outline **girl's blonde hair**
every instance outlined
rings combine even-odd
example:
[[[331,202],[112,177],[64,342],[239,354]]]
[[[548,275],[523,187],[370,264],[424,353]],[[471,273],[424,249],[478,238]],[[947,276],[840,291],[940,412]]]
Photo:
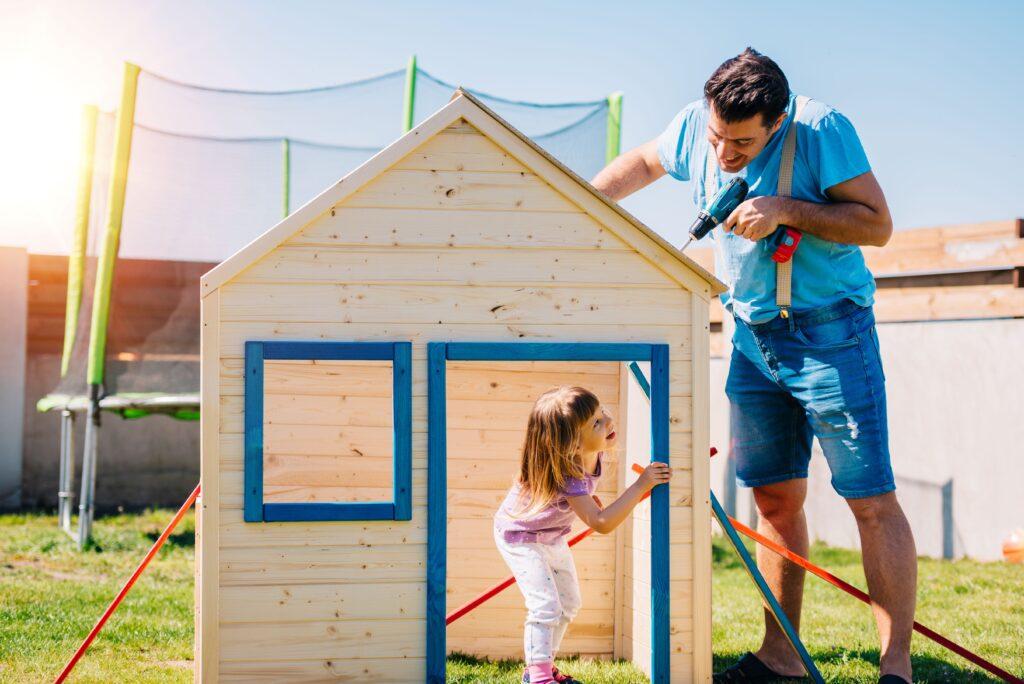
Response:
[[[540,511],[554,500],[570,478],[583,478],[584,466],[579,452],[582,429],[600,407],[600,401],[593,393],[583,387],[563,386],[548,390],[537,399],[529,417],[517,480],[524,509],[517,517],[527,517]]]

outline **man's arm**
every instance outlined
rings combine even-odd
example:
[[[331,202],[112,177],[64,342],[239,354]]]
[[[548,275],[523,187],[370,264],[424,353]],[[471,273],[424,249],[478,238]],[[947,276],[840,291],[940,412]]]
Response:
[[[742,237],[756,241],[773,234],[779,225],[785,225],[832,242],[859,245],[884,246],[890,238],[893,230],[892,221],[883,192],[872,172],[868,172],[828,188],[826,193],[832,202],[823,204],[798,200],[787,197],[759,197],[744,201],[726,220],[724,229]]]
[[[590,183],[597,189],[614,200],[618,201],[643,188],[666,174],[658,156],[658,141],[655,139],[626,152],[618,157],[596,175]]]

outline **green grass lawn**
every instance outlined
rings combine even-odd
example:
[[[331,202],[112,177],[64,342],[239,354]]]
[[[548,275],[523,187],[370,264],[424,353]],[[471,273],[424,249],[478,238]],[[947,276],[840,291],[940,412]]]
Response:
[[[916,620],[1020,677],[1024,672],[1024,567],[964,560],[950,562],[920,558],[917,613]],[[877,682],[878,644],[870,608],[815,577],[807,575],[801,637],[827,682]],[[736,661],[745,652],[759,647],[762,619],[758,595],[734,553],[724,540],[716,540],[714,550],[713,638],[715,670]],[[916,632],[912,644],[912,661],[916,682],[984,682],[997,680]],[[866,591],[859,553],[815,544],[811,549],[810,560]]]
[[[54,679],[146,552],[173,516],[173,511],[163,510],[99,518],[94,527],[96,544],[83,554],[57,526],[54,515],[0,515],[0,682],[46,682]],[[192,682],[194,517],[190,511],[75,669],[71,682]]]
[[[0,516],[0,682],[51,682],[173,513],[167,510],[100,518],[95,527],[96,545],[81,555],[58,529],[52,516],[32,514]],[[195,519],[189,514],[75,670],[74,682],[186,682],[192,679],[193,536]],[[920,561],[919,620],[1014,673],[1024,674],[1024,566],[924,560]],[[868,608],[810,576],[807,587],[803,640],[829,682],[876,682],[878,649]],[[716,669],[730,663],[759,643],[761,613],[756,593],[730,548],[716,539],[714,553],[714,641]],[[922,682],[994,681],[973,667],[925,639],[915,635],[914,660],[916,679]],[[519,682],[521,663],[490,663],[454,656],[449,661],[449,682]],[[627,684],[647,681],[627,664],[567,660],[558,664],[589,684]],[[862,588],[864,583],[857,553],[818,546],[813,549],[811,559]]]

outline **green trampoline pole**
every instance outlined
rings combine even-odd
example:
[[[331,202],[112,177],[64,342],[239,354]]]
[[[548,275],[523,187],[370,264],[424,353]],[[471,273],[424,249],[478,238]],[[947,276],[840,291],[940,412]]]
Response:
[[[135,104],[140,67],[126,62],[124,66],[122,92],[115,125],[115,135],[105,231],[103,235],[98,262],[91,320],[87,374],[90,400],[84,445],[79,520],[78,547],[83,549],[90,537],[94,503],[100,412],[101,387],[104,380],[104,362],[114,269],[119,248],[133,128]]]
[[[66,375],[76,334],[82,294],[84,263],[88,236],[94,164],[98,110],[95,105],[85,105],[82,112],[82,133],[79,163],[79,172],[76,193],[75,223],[72,248],[69,257],[65,325],[61,367],[61,377]]]
[[[135,103],[140,67],[126,62],[124,67],[122,96],[115,123],[115,135],[106,224],[99,255],[92,313],[87,376],[87,382],[91,385],[101,385],[104,379],[104,365],[105,347],[114,269],[119,247],[133,129]]]
[[[620,154],[621,145],[622,104],[623,94],[620,92],[615,92],[608,96],[607,100],[608,104],[608,113],[606,135],[606,164],[611,162]]]
[[[416,86],[418,68],[416,55],[412,55],[409,60],[407,65],[404,96],[403,117],[403,133],[410,131],[413,127],[414,123]]]

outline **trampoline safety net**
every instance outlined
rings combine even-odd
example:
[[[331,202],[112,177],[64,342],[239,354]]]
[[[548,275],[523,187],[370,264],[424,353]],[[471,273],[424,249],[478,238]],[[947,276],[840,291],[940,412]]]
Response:
[[[199,277],[400,136],[411,122],[414,126],[447,103],[456,87],[417,67],[414,59],[407,68],[340,85],[285,91],[255,91],[190,85],[140,69],[138,76],[120,235],[115,251],[117,264],[103,265],[102,242],[107,231],[116,128],[115,113],[99,113],[86,133],[94,146],[92,167],[79,182],[91,183],[91,191],[79,197],[79,211],[89,212],[80,254],[72,254],[69,264],[69,299],[81,304],[69,307],[61,380],[38,408],[86,410],[89,400],[89,355],[102,359],[98,381],[102,407],[132,418],[157,411],[189,419],[197,416],[199,379]],[[487,105],[584,178],[591,178],[618,150],[619,112],[612,97],[586,102],[543,104],[515,101],[466,88]],[[95,328],[94,312],[98,302],[109,302],[105,339]],[[109,295],[96,286],[103,268],[113,268]]]

